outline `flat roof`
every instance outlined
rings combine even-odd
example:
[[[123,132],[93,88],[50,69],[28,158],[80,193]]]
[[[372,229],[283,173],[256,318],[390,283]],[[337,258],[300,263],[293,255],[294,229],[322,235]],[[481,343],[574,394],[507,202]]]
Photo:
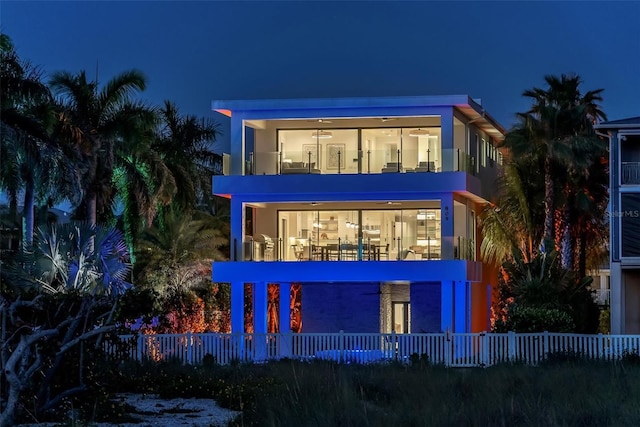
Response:
[[[636,128],[640,128],[640,116],[636,117],[629,118],[610,121],[603,122],[594,126],[597,129],[613,129]]]
[[[283,111],[292,110],[323,109],[374,108],[387,107],[391,108],[398,107],[427,107],[450,106],[456,107],[480,128],[498,140],[502,140],[506,131],[495,119],[488,114],[482,106],[467,95],[431,95],[427,96],[368,97],[326,98],[284,99],[223,100],[212,100],[211,109],[231,117],[234,111],[261,111],[278,110]]]

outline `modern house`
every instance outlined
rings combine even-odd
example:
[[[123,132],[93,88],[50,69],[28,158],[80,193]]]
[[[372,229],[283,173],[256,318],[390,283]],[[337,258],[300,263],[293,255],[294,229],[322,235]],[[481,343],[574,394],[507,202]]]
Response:
[[[223,175],[213,177],[213,194],[231,198],[231,261],[213,263],[213,281],[231,283],[231,332],[245,332],[245,288],[253,299],[253,332],[287,332],[290,326],[296,332],[368,332],[372,333],[467,332],[488,330],[492,287],[497,274],[478,260],[479,240],[478,216],[483,205],[490,200],[502,158],[495,146],[506,133],[478,102],[465,95],[407,97],[212,101],[212,109],[231,117],[231,147]]]
[[[609,137],[610,201],[610,310],[612,334],[640,334],[640,117],[604,122],[595,128]]]

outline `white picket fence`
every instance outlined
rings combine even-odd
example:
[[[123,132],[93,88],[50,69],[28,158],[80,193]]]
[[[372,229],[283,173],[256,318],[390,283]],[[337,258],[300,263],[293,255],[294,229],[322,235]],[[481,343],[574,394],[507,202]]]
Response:
[[[133,335],[120,336],[120,343],[107,346],[107,352],[113,355],[127,356],[138,361],[177,359],[187,364],[201,364],[206,355],[210,355],[216,363],[227,364],[233,361],[260,362],[285,358],[305,360],[323,359],[347,363],[372,363],[386,361],[396,361],[407,363],[417,356],[432,363],[453,367],[484,367],[506,362],[517,362],[536,365],[552,354],[569,353],[590,359],[612,360],[621,358],[625,353],[640,353],[640,335],[586,335],[563,333],[511,333],[456,333],[400,334],[350,333],[320,334],[316,333],[284,334],[177,334]]]

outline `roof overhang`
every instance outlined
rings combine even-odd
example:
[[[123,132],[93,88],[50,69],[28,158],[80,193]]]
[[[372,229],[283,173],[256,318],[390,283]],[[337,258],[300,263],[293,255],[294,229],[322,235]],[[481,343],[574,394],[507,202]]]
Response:
[[[283,119],[287,118],[287,112],[324,109],[322,110],[368,109],[415,107],[454,107],[461,112],[473,123],[496,140],[501,141],[506,133],[505,129],[485,111],[483,107],[467,95],[439,95],[435,96],[415,96],[381,97],[324,98],[292,99],[227,100],[215,100],[210,104],[213,110],[231,117],[234,112],[279,111],[283,113]],[[292,114],[289,116],[300,116]]]

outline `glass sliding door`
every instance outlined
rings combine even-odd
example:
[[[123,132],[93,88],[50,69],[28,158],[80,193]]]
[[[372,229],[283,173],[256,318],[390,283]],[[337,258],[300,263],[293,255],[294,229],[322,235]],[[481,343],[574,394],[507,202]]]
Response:
[[[334,260],[345,261],[368,260],[372,261],[385,260],[419,260],[440,259],[441,234],[440,229],[440,209],[392,209],[370,210],[364,209],[340,210],[278,211],[279,241],[285,242],[287,246],[283,251],[283,260]]]

